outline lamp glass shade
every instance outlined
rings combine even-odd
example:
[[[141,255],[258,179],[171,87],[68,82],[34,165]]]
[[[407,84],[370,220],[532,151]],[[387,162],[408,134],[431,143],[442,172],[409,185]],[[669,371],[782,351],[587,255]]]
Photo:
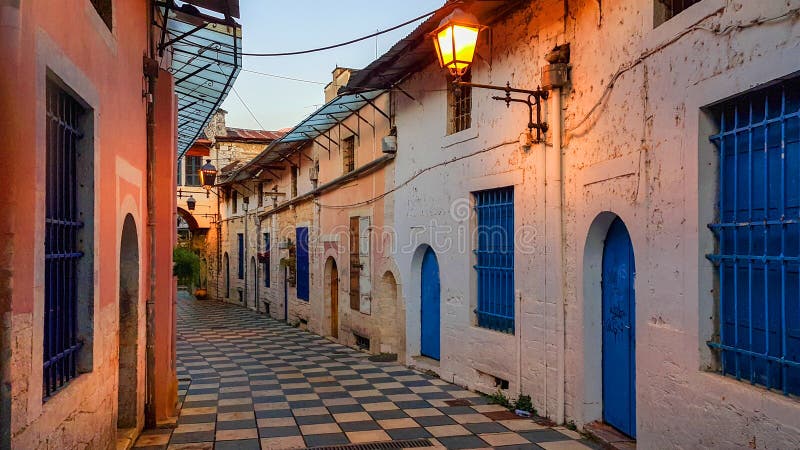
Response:
[[[216,179],[217,174],[217,170],[215,166],[211,164],[210,158],[201,168],[199,174],[202,187],[209,191],[213,187]]]
[[[465,13],[457,8],[441,22],[439,28],[432,33],[434,44],[441,67],[446,68],[453,77],[462,77],[467,71],[474,58],[479,33],[482,27],[473,15]]]

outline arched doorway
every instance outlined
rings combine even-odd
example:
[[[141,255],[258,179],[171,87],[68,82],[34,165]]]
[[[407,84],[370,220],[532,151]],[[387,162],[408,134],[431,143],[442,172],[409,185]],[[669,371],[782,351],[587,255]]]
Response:
[[[391,271],[388,271],[381,277],[376,294],[376,305],[380,326],[380,352],[397,354],[401,353],[400,336],[404,321],[398,313],[397,296],[397,284],[394,275]]]
[[[138,238],[135,221],[132,215],[128,214],[125,218],[121,235],[119,269],[119,335],[118,380],[118,408],[117,427],[121,429],[133,428],[137,426],[138,409],[137,400],[138,374],[138,355],[137,348],[138,336],[139,294],[139,257]]]
[[[439,267],[436,255],[432,248],[428,247],[424,255],[421,267],[421,340],[420,354],[426,356],[436,360],[440,360],[440,288]]]
[[[326,262],[325,273],[325,280],[327,296],[329,300],[330,310],[330,334],[334,339],[338,339],[339,333],[339,304],[338,300],[339,294],[339,279],[338,268],[335,260],[333,257],[329,257]]]
[[[634,286],[635,264],[632,243],[626,225],[617,217],[612,223],[606,236],[603,253],[602,266],[602,373],[603,421],[632,437],[636,437],[635,344],[635,297]]]
[[[225,297],[226,299],[230,297],[230,274],[229,257],[226,251],[223,258],[224,274],[224,285]]]

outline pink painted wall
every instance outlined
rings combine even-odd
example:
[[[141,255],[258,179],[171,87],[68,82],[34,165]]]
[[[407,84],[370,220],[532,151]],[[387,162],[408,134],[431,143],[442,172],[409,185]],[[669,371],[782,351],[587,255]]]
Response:
[[[88,0],[66,0],[55,2],[43,0],[17,1],[0,2],[0,58],[6,63],[4,75],[0,79],[0,137],[6,146],[0,166],[4,191],[0,198],[0,243],[0,375],[4,388],[0,393],[0,408],[3,412],[0,428],[0,447],[4,447],[4,436],[12,435],[11,448],[39,448],[47,443],[64,448],[79,447],[110,448],[116,433],[116,391],[119,263],[118,256],[122,224],[127,213],[135,218],[140,250],[140,338],[139,359],[144,364],[144,303],[149,287],[147,260],[146,209],[146,102],[143,95],[142,57],[147,53],[148,1],[113,1],[113,25],[110,31]],[[79,376],[46,402],[42,402],[42,328],[44,295],[45,149],[46,141],[45,88],[47,77],[56,75],[93,111],[94,173],[86,176],[94,181],[94,269],[92,279],[78,281],[94,284],[93,369]],[[158,92],[170,99],[160,115],[159,189],[168,194],[157,214],[156,236],[161,236],[158,259],[158,337],[159,385],[166,386],[158,391],[161,416],[171,414],[174,407],[174,283],[171,276],[171,247],[174,237],[174,145],[175,109],[170,78],[164,76]],[[139,382],[143,399],[143,377]]]

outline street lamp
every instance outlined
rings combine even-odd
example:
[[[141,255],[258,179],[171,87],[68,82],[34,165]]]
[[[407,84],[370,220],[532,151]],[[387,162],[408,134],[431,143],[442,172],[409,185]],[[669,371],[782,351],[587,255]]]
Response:
[[[439,60],[440,66],[447,69],[453,77],[459,78],[465,74],[473,60],[479,32],[486,27],[479,24],[477,18],[473,15],[457,8],[443,19],[437,29],[431,33]]]
[[[196,200],[190,195],[187,199],[186,203],[189,211],[194,211],[195,209],[196,204]]]
[[[439,27],[428,35],[433,41],[441,68],[446,68],[455,79],[452,84],[457,87],[469,87],[505,91],[505,96],[493,96],[492,99],[506,102],[508,108],[512,102],[525,103],[529,109],[529,120],[528,127],[530,134],[536,128],[536,137],[535,142],[542,142],[542,133],[547,132],[548,126],[541,118],[541,100],[548,98],[548,91],[539,89],[531,90],[512,88],[508,82],[505,86],[497,86],[473,83],[461,81],[461,77],[467,72],[473,60],[479,34],[486,26],[481,25],[475,16],[456,8],[440,22]],[[526,94],[528,98],[515,98],[510,95],[514,93]],[[536,110],[536,116],[534,121],[534,106]]]
[[[205,188],[207,192],[207,197],[209,197],[211,188],[213,187],[216,179],[217,174],[217,170],[215,166],[211,164],[211,159],[207,159],[205,164],[201,167],[199,175],[200,175],[200,180],[203,188]]]

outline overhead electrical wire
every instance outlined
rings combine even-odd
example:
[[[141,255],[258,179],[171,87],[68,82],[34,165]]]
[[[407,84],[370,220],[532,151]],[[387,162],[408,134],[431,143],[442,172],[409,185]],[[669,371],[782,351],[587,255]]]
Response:
[[[267,57],[292,56],[324,51],[353,44],[359,42],[390,32],[426,18],[437,12],[439,8],[435,10],[386,29],[377,31],[368,35],[346,41],[341,43],[315,48],[305,50],[273,53],[249,53],[242,52],[242,56]]]
[[[397,25],[363,36],[343,42],[316,48],[296,51],[270,53],[252,52],[239,52],[238,56],[263,57],[272,57],[293,56],[325,51],[349,45],[373,38],[380,35],[388,33],[428,17],[438,12],[441,8],[426,13]],[[188,45],[201,47],[200,43],[194,41],[188,37],[182,39],[182,45]],[[214,48],[213,52],[231,55],[235,54],[232,51],[220,48]],[[447,7],[452,6],[449,3]]]
[[[261,128],[261,130],[265,130],[264,126],[262,125],[253,112],[247,104],[239,94],[235,87],[231,86],[233,92],[255,121]]]
[[[242,68],[241,71],[260,75],[274,78],[287,80],[306,83],[312,84],[323,85],[329,84],[328,83],[317,81],[303,79],[286,76],[267,73],[254,70],[250,69]]]

